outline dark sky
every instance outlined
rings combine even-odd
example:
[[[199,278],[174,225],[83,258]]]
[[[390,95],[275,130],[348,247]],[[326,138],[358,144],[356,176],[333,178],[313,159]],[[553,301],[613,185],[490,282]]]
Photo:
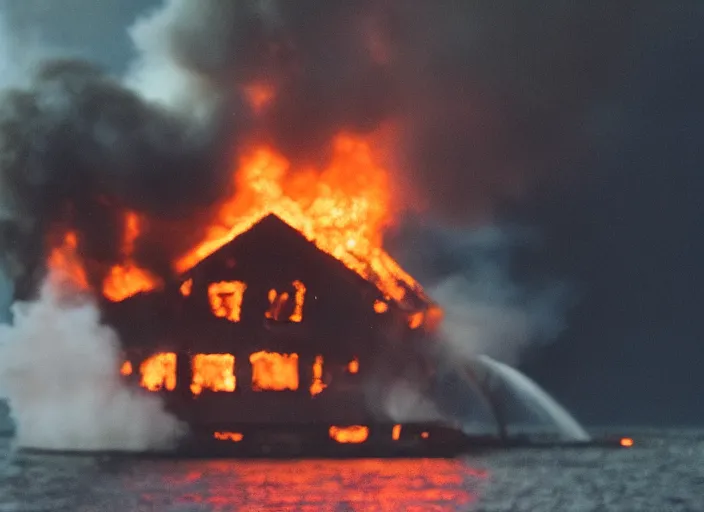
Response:
[[[586,423],[704,423],[701,369],[704,358],[704,238],[701,233],[704,216],[704,156],[702,152],[704,101],[704,9],[698,1],[674,1],[643,10],[612,51],[607,70],[600,69],[600,93],[585,95],[588,101],[569,117],[578,134],[575,152],[545,164],[552,165],[529,193],[499,207],[503,219],[541,229],[544,242],[539,265],[575,284],[580,302],[569,312],[568,327],[556,342],[528,353],[522,367]],[[2,2],[12,24],[20,29],[39,25],[46,42],[94,59],[115,72],[122,72],[132,53],[124,29],[138,13],[158,4],[156,0],[105,1],[67,0],[60,2],[25,0],[21,2]],[[515,126],[515,130],[527,139],[554,135],[543,126]],[[530,85],[530,71],[522,67],[496,74]],[[496,66],[509,66],[513,59],[496,59]],[[519,11],[506,11],[506,17],[521,15]],[[560,105],[558,88],[554,105]],[[581,79],[588,80],[589,74],[580,73]],[[549,148],[549,139],[540,143]],[[541,73],[552,73],[548,66]],[[643,2],[651,7],[658,2]]]
[[[551,347],[535,355],[529,370],[588,421],[701,423],[704,419],[704,399],[701,392],[704,357],[704,240],[701,233],[704,216],[704,154],[701,143],[704,132],[702,121],[704,80],[704,37],[702,8],[681,9],[657,28],[635,38],[623,62],[623,67],[605,103],[593,107],[595,122],[589,133],[591,152],[576,165],[584,167],[582,184],[555,190],[550,186],[534,204],[517,208],[517,214],[536,221],[545,230],[549,243],[548,260],[579,281],[584,293],[582,304],[573,312],[569,330]]]

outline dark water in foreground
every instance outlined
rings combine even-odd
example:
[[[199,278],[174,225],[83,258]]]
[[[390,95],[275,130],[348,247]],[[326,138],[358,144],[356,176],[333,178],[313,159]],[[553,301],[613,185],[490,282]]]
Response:
[[[530,449],[485,453],[454,460],[367,460],[345,461],[230,461],[162,460],[13,454],[7,439],[0,440],[0,512],[17,511],[77,512],[150,511],[206,512],[225,511],[598,511],[704,511],[704,431],[673,432],[650,432],[637,437],[638,445],[632,449]]]

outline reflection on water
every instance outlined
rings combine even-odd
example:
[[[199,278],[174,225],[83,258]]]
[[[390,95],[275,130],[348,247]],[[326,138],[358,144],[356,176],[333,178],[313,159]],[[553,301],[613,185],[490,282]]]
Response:
[[[357,461],[243,462],[212,462],[182,463],[180,472],[171,471],[163,476],[163,483],[156,492],[152,489],[155,482],[132,481],[128,483],[131,491],[140,496],[140,503],[157,507],[164,506],[163,498],[173,505],[200,505],[194,510],[221,511],[235,510],[242,511],[288,510],[295,511],[407,511],[458,510],[474,500],[477,482],[485,478],[485,473],[471,468],[456,460],[363,460]],[[167,497],[163,489],[171,489]]]
[[[110,459],[24,455],[13,457],[0,468],[0,510],[41,510],[81,512],[170,511],[187,512],[342,511],[468,511],[487,479],[487,473],[457,460],[241,461],[234,460],[222,461]]]
[[[333,512],[478,511],[534,512],[539,511],[582,512],[586,510],[676,512],[700,511],[704,489],[704,430],[634,432],[624,428],[636,439],[631,449],[578,448],[511,450],[476,453],[462,460],[256,461],[195,461],[119,459],[25,455],[9,456],[7,440],[0,437],[0,512],[212,512],[329,511]]]

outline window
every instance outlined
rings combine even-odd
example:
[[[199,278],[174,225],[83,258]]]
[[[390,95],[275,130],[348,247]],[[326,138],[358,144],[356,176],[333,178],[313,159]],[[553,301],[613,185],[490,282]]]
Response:
[[[251,355],[250,360],[252,367],[252,388],[256,391],[263,391],[267,390],[274,391],[297,390],[299,385],[298,358],[298,354],[283,354],[261,351]]]

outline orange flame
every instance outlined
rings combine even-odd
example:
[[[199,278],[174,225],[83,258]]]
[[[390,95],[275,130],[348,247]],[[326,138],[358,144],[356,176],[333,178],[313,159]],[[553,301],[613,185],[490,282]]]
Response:
[[[388,305],[385,301],[376,300],[374,303],[374,311],[379,314],[381,314],[385,313],[388,309]]]
[[[165,389],[172,392],[176,386],[176,365],[177,357],[175,353],[158,353],[145,360],[140,366],[141,379],[140,385],[150,391],[158,391]]]
[[[256,391],[273,390],[271,391],[297,390],[299,385],[298,362],[298,354],[283,354],[261,351],[250,355],[250,362],[252,365],[252,388]]]
[[[103,283],[103,295],[109,300],[115,302],[119,302],[139,293],[151,291],[160,286],[160,281],[151,273],[128,262],[122,265],[118,265],[111,267],[110,271]]]
[[[343,427],[331,426],[329,429],[329,434],[332,439],[342,444],[357,444],[365,442],[367,440],[369,433],[368,427],[356,425],[354,426]]]
[[[210,303],[213,313],[216,317],[225,318],[232,322],[240,322],[241,308],[244,293],[248,285],[240,281],[221,282],[213,283],[208,287],[208,294]]]
[[[69,231],[64,237],[61,246],[53,248],[48,259],[47,265],[50,271],[50,278],[53,284],[59,288],[67,285],[80,290],[89,290],[90,286],[88,280],[84,267],[78,252],[78,246],[79,242],[77,232]]]
[[[428,439],[429,437],[429,432],[425,431],[421,433],[421,437],[424,439]]]
[[[116,265],[111,268],[103,283],[103,295],[110,301],[119,302],[139,293],[146,292],[159,288],[163,285],[160,279],[144,269],[139,268],[133,260],[135,242],[141,232],[140,220],[137,214],[133,212],[127,212],[125,218],[125,232],[123,238],[122,256],[124,263],[120,265]]]
[[[279,293],[276,289],[270,289],[268,293],[268,299],[270,303],[270,307],[265,313],[265,317],[272,320],[279,321],[283,320],[285,312],[284,308],[287,306],[290,296],[288,292]],[[288,318],[289,321],[299,323],[303,320],[303,312],[306,290],[305,285],[300,281],[296,280],[292,284],[295,291],[293,309]],[[290,312],[290,307],[285,310]]]
[[[243,434],[238,432],[214,432],[213,437],[218,440],[235,442],[239,442],[243,440]]]
[[[359,363],[358,358],[355,357],[352,361],[349,362],[347,368],[349,373],[352,374],[357,374],[359,370]]]
[[[375,159],[370,141],[359,137],[343,134],[334,138],[330,163],[324,170],[300,169],[293,173],[289,162],[270,147],[258,146],[242,156],[235,177],[237,194],[220,206],[217,223],[210,227],[202,243],[174,263],[177,272],[184,272],[252,226],[265,215],[273,213],[300,232],[320,249],[341,261],[349,268],[376,285],[384,294],[397,300],[403,300],[407,288],[422,292],[420,287],[382,248],[382,231],[391,221],[392,195],[389,174]]]
[[[324,360],[322,355],[317,355],[313,367],[313,377],[312,382],[310,388],[310,392],[312,396],[318,395],[327,387],[323,380],[323,368]]]
[[[631,438],[622,438],[620,441],[620,445],[623,447],[630,447],[634,446],[634,440]]]
[[[410,315],[409,320],[409,327],[412,329],[416,329],[420,327],[423,323],[424,317],[424,313],[422,312],[417,312]]]
[[[270,307],[265,313],[266,318],[278,321],[281,320],[282,309],[287,302],[289,298],[288,292],[286,292],[279,294],[276,289],[271,289],[268,293],[268,299],[270,303]]]
[[[184,297],[188,297],[191,295],[192,291],[193,284],[193,280],[192,278],[183,282],[180,287],[180,292]]]
[[[129,361],[125,361],[122,365],[120,369],[120,374],[123,376],[130,376],[133,372],[133,367],[131,362]]]
[[[392,430],[392,439],[395,441],[399,440],[402,428],[402,425],[398,424],[395,424]]]
[[[230,354],[195,354],[192,359],[192,382],[190,388],[193,394],[197,396],[205,389],[215,392],[233,392],[236,387],[236,378],[234,374],[235,357]]]
[[[305,285],[300,281],[297,280],[292,283],[296,291],[295,294],[295,301],[294,310],[289,319],[290,321],[295,322],[301,322],[303,318],[303,309],[306,291]]]

